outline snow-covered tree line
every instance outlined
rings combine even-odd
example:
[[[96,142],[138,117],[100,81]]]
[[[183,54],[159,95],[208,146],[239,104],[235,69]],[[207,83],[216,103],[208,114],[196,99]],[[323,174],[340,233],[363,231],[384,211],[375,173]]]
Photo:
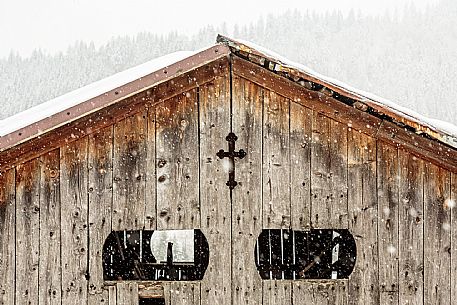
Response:
[[[198,34],[190,37],[174,33],[162,36],[151,33],[141,33],[134,37],[118,37],[98,48],[91,43],[79,42],[68,48],[66,52],[48,56],[38,49],[29,57],[23,58],[13,53],[7,58],[0,59],[0,101],[2,108],[0,119],[105,77],[165,54],[179,50],[194,50],[214,43],[217,32],[249,40],[312,68],[316,71],[343,81],[353,86],[385,97],[428,116],[448,121],[457,124],[457,88],[455,84],[457,77],[457,0],[442,0],[439,4],[422,13],[410,5],[401,16],[394,14],[375,17],[365,16],[352,12],[345,16],[338,12],[319,15],[312,13],[290,12],[276,16],[267,16],[246,26],[239,26],[229,29],[225,26],[203,28]]]

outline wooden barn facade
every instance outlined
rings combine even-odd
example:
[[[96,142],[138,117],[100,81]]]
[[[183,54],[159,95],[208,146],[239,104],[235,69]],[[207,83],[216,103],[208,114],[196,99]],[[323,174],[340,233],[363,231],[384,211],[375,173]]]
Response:
[[[390,105],[307,70],[253,45],[220,36],[216,45],[199,52],[178,57],[172,62],[155,61],[148,72],[137,76],[135,68],[111,81],[103,81],[60,98],[58,107],[51,103],[2,121],[0,146],[0,304],[170,304],[452,304],[457,298],[457,210],[453,209],[457,195],[457,136]]]

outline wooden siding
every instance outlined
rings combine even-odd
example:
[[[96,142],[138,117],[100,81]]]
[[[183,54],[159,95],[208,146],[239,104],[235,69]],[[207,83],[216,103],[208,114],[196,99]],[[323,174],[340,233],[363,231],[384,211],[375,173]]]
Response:
[[[355,269],[352,274],[349,282],[348,301],[349,304],[379,304],[379,292],[378,277],[379,273],[377,268],[379,256],[377,237],[378,212],[376,185],[376,140],[351,128],[348,133],[348,199],[349,229],[356,239],[357,245],[357,259]]]
[[[3,173],[0,176],[0,239],[1,243],[0,248],[0,300],[0,304],[4,305],[9,304],[15,304],[15,288],[16,280],[15,276],[16,262],[16,249],[15,245],[16,239],[16,203],[15,180],[15,169]]]
[[[230,124],[226,123],[230,121],[230,78],[224,77],[202,86],[199,91],[199,153],[201,224],[202,232],[206,237],[210,246],[209,266],[201,285],[201,304],[209,305],[216,304],[231,304],[231,287],[232,283],[231,276],[232,267],[231,248],[231,217],[230,190],[226,187],[227,173],[223,170],[222,161],[213,154],[220,149],[226,149],[227,145],[225,138],[230,131]]]
[[[100,247],[112,230],[112,214],[113,193],[112,189],[113,175],[113,127],[109,126],[89,136],[88,151],[88,199],[89,205],[88,218],[89,230],[88,234],[89,246],[89,265],[88,267],[90,276],[88,282],[88,305],[103,304],[107,304],[109,296],[107,290],[103,288],[102,248]]]
[[[346,108],[332,109],[321,94],[306,94],[263,78],[235,67],[231,77],[228,65],[220,65],[220,71],[213,71],[188,85],[183,77],[176,88],[166,84],[154,93],[157,100],[132,101],[134,110],[115,118],[86,135],[62,143],[56,148],[0,174],[0,304],[139,304],[138,296],[145,285],[130,281],[109,285],[103,281],[102,249],[105,238],[112,230],[135,229],[201,229],[208,241],[210,250],[209,264],[203,281],[163,283],[166,304],[450,304],[457,294],[457,223],[452,201],[457,199],[457,175],[408,151],[376,138],[365,125],[379,123],[364,116],[360,122],[347,122]],[[261,280],[255,266],[254,249],[257,238],[263,228],[305,230],[313,228],[348,228],[357,242],[357,260],[353,274],[347,280]],[[243,149],[248,153],[244,160],[235,159],[237,187],[231,192],[225,184],[228,178],[226,163],[215,156],[219,149],[227,150],[226,136],[231,130],[237,135],[236,150]]]
[[[233,132],[239,137],[236,143],[237,149],[242,148],[247,152],[246,158],[236,163],[236,179],[240,182],[232,196],[232,274],[232,304],[258,304],[262,297],[262,282],[254,264],[254,250],[256,239],[260,233],[263,225],[262,212],[262,131],[263,122],[262,107],[265,91],[252,83],[247,82],[235,77],[233,81]],[[238,255],[245,252],[245,255]]]
[[[40,240],[39,236],[40,208],[40,172],[39,159],[34,159],[18,167],[16,173],[16,277],[16,303],[21,304],[38,304],[39,298],[39,269],[40,257],[39,246]]]

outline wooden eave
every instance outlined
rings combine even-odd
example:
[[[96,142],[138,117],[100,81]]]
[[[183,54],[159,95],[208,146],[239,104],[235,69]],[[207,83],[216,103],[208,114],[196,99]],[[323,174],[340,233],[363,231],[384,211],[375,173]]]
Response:
[[[152,71],[152,73],[69,108],[65,109],[37,122],[0,137],[0,172],[33,158],[38,155],[56,148],[65,143],[76,140],[99,129],[110,125],[128,116],[163,100],[196,87],[200,84],[206,82],[223,73],[228,73],[230,49],[222,44],[217,44],[185,59],[177,62],[159,71]]]
[[[154,71],[148,75],[114,89],[103,94],[72,107],[64,110],[33,124],[6,135],[0,138],[0,153],[12,147],[48,132],[99,110],[120,101],[130,97],[138,93],[149,89],[178,76],[202,66],[219,58],[227,56],[230,52],[229,48],[224,45],[215,45],[183,60],[175,63],[160,71]]]
[[[415,119],[392,110],[350,90],[318,78],[304,71],[283,64],[276,59],[235,40],[219,35],[217,41],[230,47],[233,57],[233,72],[247,79],[257,83],[285,96],[301,104],[306,100],[314,101],[305,105],[336,120],[344,122],[349,126],[376,138],[409,151],[417,156],[438,164],[452,171],[457,173],[457,137],[435,129]]]

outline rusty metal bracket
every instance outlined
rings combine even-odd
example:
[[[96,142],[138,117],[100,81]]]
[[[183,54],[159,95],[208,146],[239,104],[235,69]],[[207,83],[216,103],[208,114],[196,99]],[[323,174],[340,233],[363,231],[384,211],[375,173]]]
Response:
[[[235,150],[235,143],[238,138],[234,133],[230,132],[225,139],[228,141],[228,147],[230,151],[226,152],[222,149],[218,151],[216,155],[221,159],[228,158],[229,162],[228,167],[229,179],[226,184],[232,191],[238,183],[235,179],[235,158],[243,159],[247,153],[241,148],[237,153]]]

